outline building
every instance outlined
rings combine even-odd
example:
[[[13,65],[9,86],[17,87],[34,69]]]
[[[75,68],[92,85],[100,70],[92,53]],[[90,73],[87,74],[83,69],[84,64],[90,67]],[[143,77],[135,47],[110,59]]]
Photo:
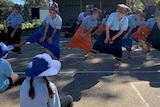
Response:
[[[77,19],[79,13],[86,10],[86,5],[91,5],[98,8],[102,10],[102,12],[103,12],[107,11],[105,12],[110,13],[116,10],[117,6],[118,3],[122,3],[126,4],[126,0],[55,0],[55,3],[56,1],[59,5],[60,9],[60,14],[63,20],[63,25],[69,25]]]

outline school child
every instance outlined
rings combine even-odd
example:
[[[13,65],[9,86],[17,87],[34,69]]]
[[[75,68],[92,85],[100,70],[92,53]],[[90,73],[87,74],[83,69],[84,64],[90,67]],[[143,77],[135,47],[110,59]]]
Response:
[[[101,24],[98,28],[98,29],[93,32],[92,35],[95,36],[99,35],[104,31],[106,26],[107,20],[109,16],[107,13],[103,19],[102,18],[102,23]]]
[[[13,72],[13,70],[10,63],[5,59],[3,58],[6,58],[9,51],[11,51],[14,47],[11,45],[6,46],[3,42],[0,42],[0,93],[7,90],[7,89],[11,88],[11,87],[18,79],[18,74]]]
[[[146,44],[146,40],[152,29],[154,25],[157,21],[160,16],[160,12],[159,14],[157,10],[154,15],[152,16],[154,17],[149,18],[145,23],[141,25],[135,33],[133,33],[132,38],[137,39],[139,39],[141,42],[141,47],[148,50],[146,51],[148,52],[152,51],[150,49],[150,47],[146,46],[145,42]]]
[[[140,19],[142,18],[143,20],[142,16],[143,18],[143,11],[141,9],[137,9],[135,13],[133,14],[128,15],[127,18],[128,16],[128,22],[129,20],[128,25],[129,23],[127,31],[124,32],[124,38],[122,44],[126,49],[128,52],[128,58],[131,58],[131,52],[132,48],[131,50],[132,46],[132,36],[131,38],[132,33],[136,31],[138,28],[143,22],[144,21]]]
[[[0,41],[3,42],[8,45],[18,44],[20,43],[20,39],[22,28],[23,17],[22,16],[20,12],[21,12],[21,9],[19,5],[17,4],[15,4],[12,9],[12,13],[10,13],[10,14],[4,22],[4,30],[1,34],[2,37],[0,37],[1,38]],[[16,54],[21,54],[21,49],[19,48],[15,48],[11,51],[18,53]]]
[[[160,51],[160,44],[159,46],[160,40],[160,11],[158,11],[155,13],[157,16],[157,18],[155,19],[157,19],[152,29],[152,30],[148,36],[146,40],[146,44],[150,47],[154,48],[159,51]]]
[[[74,25],[70,27],[65,33],[65,37],[69,38],[67,37],[73,37],[74,34],[77,30],[85,18],[86,16],[91,14],[90,11],[86,11],[84,12],[80,12],[80,14],[78,16],[77,21],[73,24]]]
[[[122,50],[121,46],[122,42],[122,37],[123,37],[122,35],[125,30],[127,30],[128,24],[128,20],[126,16],[125,16],[129,11],[130,10],[129,7],[123,4],[118,4],[117,9],[117,11],[110,14],[107,21],[106,26],[106,27],[105,31],[101,34],[97,40],[89,53],[84,56],[86,58],[93,58],[93,54],[100,53],[105,53],[114,55],[115,59],[118,60],[119,66],[120,67],[122,59]]]
[[[84,50],[86,50],[84,51],[88,53],[90,50],[92,46],[91,38],[91,34],[90,34],[93,29],[97,26],[97,20],[99,17],[100,12],[99,9],[97,9],[95,8],[92,13],[92,15],[90,15],[86,16],[82,23],[74,35],[71,39],[67,47],[67,49],[75,48],[79,48]]]
[[[64,102],[62,103],[60,102],[59,93],[58,95],[58,90],[55,84],[47,79],[48,76],[53,76],[58,74],[60,70],[61,66],[61,63],[57,60],[53,60],[49,54],[43,53],[44,54],[40,54],[36,55],[28,65],[25,72],[26,78],[23,82],[20,89],[20,107],[61,107],[62,104],[62,107],[71,107],[72,103],[72,97],[68,95],[69,96],[64,96],[66,97],[61,100],[66,100],[61,102]],[[66,101],[68,102],[65,102]]]
[[[40,28],[39,27],[38,31],[33,34],[24,41],[19,44],[14,44],[15,47],[22,47],[26,42],[37,43],[43,46],[52,52],[57,59],[60,59],[60,50],[59,43],[60,35],[62,24],[62,20],[60,16],[58,15],[59,13],[59,8],[55,7],[57,6],[52,6],[49,9],[49,13],[51,14],[47,16],[44,22]]]

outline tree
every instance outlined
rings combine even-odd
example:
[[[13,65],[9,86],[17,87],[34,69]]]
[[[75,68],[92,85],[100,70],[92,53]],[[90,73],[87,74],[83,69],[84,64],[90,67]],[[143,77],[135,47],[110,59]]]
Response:
[[[31,12],[28,12],[32,9],[30,8],[48,8],[47,1],[43,0],[26,0],[24,5],[24,9],[22,13],[23,13],[23,16],[25,20],[31,20],[31,17],[29,13]]]
[[[127,5],[131,8],[132,12],[133,12],[137,9],[144,9],[145,8],[143,4],[140,0],[126,0]]]
[[[12,9],[12,6],[15,4],[13,2],[6,0],[1,0],[0,3],[0,20],[6,19],[7,16],[11,13]]]

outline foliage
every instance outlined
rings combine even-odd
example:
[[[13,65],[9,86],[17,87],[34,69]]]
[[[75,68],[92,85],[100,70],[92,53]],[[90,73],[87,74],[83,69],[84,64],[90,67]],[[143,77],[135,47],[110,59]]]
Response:
[[[144,9],[145,8],[143,4],[142,5],[141,0],[126,0],[128,6],[134,11],[139,8]],[[160,10],[160,0],[154,0],[156,3],[157,9]]]
[[[42,23],[42,21],[38,20],[35,22],[31,22],[33,23],[27,22],[22,23],[22,29],[26,29],[30,28],[39,27]],[[0,24],[0,30],[3,30],[4,28],[3,24]]]
[[[145,6],[144,8],[143,2],[142,4],[140,0],[126,0],[126,4],[131,8],[132,12],[133,12],[138,9],[143,9],[144,11]]]
[[[10,13],[12,10],[12,6],[15,4],[13,2],[6,0],[0,0],[0,20],[6,19],[6,18]]]
[[[160,10],[160,0],[155,0],[157,4],[157,9]]]
[[[30,12],[29,12],[31,8],[35,7],[42,8],[48,8],[47,1],[49,0],[24,0],[27,2],[22,6],[21,7],[21,12],[25,21],[30,20],[31,20]],[[14,4],[11,0],[0,0],[0,21],[2,21],[2,20],[7,18],[7,16],[11,13],[12,9],[12,8]]]

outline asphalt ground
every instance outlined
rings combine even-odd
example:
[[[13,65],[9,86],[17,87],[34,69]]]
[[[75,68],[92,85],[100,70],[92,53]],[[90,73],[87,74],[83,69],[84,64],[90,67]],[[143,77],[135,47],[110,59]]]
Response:
[[[158,72],[160,69],[160,52],[153,49],[150,55],[146,53],[143,49],[136,49],[134,44],[132,54],[132,59],[128,59],[126,50],[123,47],[123,59],[122,68],[118,68],[117,62],[112,55],[104,54],[98,54],[94,55],[94,59],[86,59],[82,56],[86,53],[80,49],[73,49],[67,50],[63,48],[67,46],[70,38],[65,38],[61,37],[60,43],[61,51],[61,57],[62,67],[60,72],[57,76],[49,77],[49,81],[50,80],[55,83],[59,91],[60,98],[68,94],[72,95],[74,102],[74,107],[159,107],[160,103],[160,72]],[[20,74],[20,77],[24,77],[25,68],[34,56],[40,53],[44,53],[45,49],[41,46],[37,44],[26,44],[22,49],[22,55],[17,55],[16,53],[10,52],[7,59],[11,64],[14,71]],[[16,85],[10,89],[0,94],[0,107],[19,107],[19,95],[20,85]],[[25,36],[21,38],[23,41],[26,37]],[[93,43],[96,41],[92,38]]]

